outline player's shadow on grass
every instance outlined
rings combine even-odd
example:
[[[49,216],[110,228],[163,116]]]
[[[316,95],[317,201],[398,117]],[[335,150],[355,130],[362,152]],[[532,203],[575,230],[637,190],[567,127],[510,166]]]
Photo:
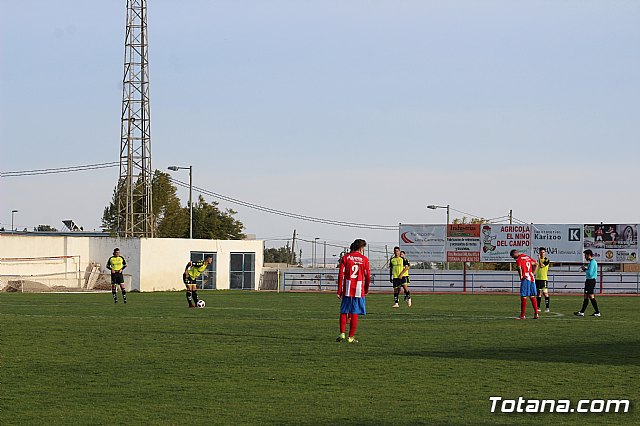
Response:
[[[534,346],[478,348],[464,348],[442,351],[436,350],[416,351],[401,353],[397,355],[423,357],[472,359],[480,359],[508,361],[518,360],[523,361],[537,361],[544,360],[548,362],[591,364],[600,365],[604,364],[611,365],[640,365],[640,341],[628,342],[601,342],[594,341],[561,346],[550,344],[542,344]]]

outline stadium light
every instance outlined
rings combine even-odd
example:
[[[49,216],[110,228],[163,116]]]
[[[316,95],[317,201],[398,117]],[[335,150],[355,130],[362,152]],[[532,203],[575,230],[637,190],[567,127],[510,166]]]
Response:
[[[446,209],[446,216],[447,214],[446,223],[447,225],[445,229],[445,239],[448,231],[448,226],[450,222],[450,206],[448,203],[446,206],[436,205],[428,205],[427,208],[430,209],[435,210],[440,208],[442,209]],[[449,262],[446,262],[446,269],[449,270]]]
[[[450,205],[443,206],[439,205],[428,205],[427,208],[430,209],[434,210],[439,209],[446,209],[447,217],[447,225],[449,225],[450,221]]]
[[[189,169],[189,204],[190,224],[190,228],[189,235],[191,240],[193,237],[193,219],[192,210],[193,212],[192,205],[192,167],[191,165],[187,167],[169,166],[167,170],[176,171],[183,169]]]
[[[14,215],[19,211],[17,210],[12,210],[11,215],[11,232],[13,235],[14,231]]]

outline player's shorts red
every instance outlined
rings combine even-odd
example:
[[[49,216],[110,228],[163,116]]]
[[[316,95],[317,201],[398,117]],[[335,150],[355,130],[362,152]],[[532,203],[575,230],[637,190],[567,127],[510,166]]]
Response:
[[[520,289],[520,296],[522,297],[537,296],[537,289],[535,283],[530,281],[526,279],[522,279],[524,280],[521,280]]]
[[[343,296],[341,300],[341,304],[340,311],[341,314],[349,314],[366,315],[366,305],[365,298],[361,297],[357,297]]]

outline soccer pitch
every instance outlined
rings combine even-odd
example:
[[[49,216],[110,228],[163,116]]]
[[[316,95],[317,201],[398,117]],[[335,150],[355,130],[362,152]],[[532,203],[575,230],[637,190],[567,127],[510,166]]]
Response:
[[[581,306],[582,296],[551,297],[551,312],[536,320],[515,321],[520,308],[518,295],[413,295],[414,306],[391,309],[392,296],[376,294],[367,297],[368,316],[361,318],[357,334],[360,344],[337,343],[339,302],[334,294],[201,291],[199,296],[208,303],[205,309],[187,309],[184,293],[128,293],[129,304],[113,304],[111,294],[0,294],[0,421],[1,425],[47,422],[53,424],[469,424],[640,424],[640,320],[637,297],[599,297],[602,318],[587,317],[574,317],[572,313]],[[491,413],[491,396],[511,400],[570,400],[574,405],[580,400],[630,399],[631,406],[628,413]]]

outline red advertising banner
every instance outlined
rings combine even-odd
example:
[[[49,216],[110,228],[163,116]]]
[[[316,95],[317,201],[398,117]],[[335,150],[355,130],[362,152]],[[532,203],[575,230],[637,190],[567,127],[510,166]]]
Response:
[[[451,224],[447,226],[446,258],[448,262],[480,262],[480,224]]]

